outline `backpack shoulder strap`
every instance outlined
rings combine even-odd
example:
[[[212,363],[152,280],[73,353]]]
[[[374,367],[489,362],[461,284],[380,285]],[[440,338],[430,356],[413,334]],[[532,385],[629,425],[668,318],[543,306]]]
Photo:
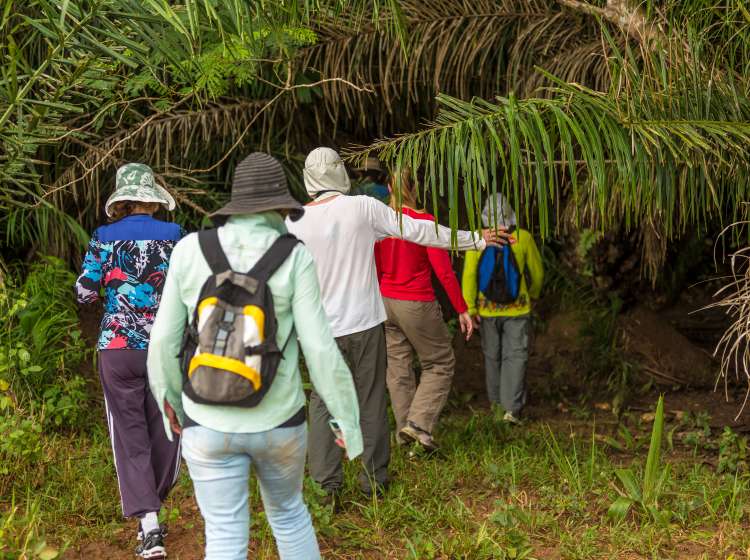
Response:
[[[220,273],[231,269],[230,265],[219,241],[218,233],[218,229],[203,230],[198,233],[199,244],[204,257],[209,265],[213,274],[216,275]]]
[[[293,234],[285,234],[277,238],[268,250],[247,274],[261,281],[267,281],[283,263],[285,261],[299,241]]]

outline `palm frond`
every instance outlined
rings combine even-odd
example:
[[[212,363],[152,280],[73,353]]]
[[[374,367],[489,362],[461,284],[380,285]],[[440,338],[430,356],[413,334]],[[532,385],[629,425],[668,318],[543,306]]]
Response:
[[[448,3],[437,0],[418,1],[406,0],[402,4],[406,33],[405,45],[392,34],[369,25],[359,25],[344,18],[318,18],[315,22],[320,42],[300,52],[300,71],[343,77],[372,88],[376,93],[367,95],[331,84],[323,88],[324,117],[334,122],[345,120],[378,132],[397,129],[392,123],[395,119],[401,129],[416,124],[434,110],[434,96],[439,92],[465,99],[475,96],[486,98],[512,91],[520,95],[527,95],[544,83],[535,67],[542,67],[563,78],[596,87],[606,87],[607,83],[600,28],[595,17],[582,18],[551,0],[470,0]]]
[[[366,143],[373,136],[415,129],[443,109],[425,135],[404,136],[397,152],[422,139],[435,197],[446,195],[455,225],[460,204],[475,210],[480,202],[473,189],[463,189],[458,175],[471,168],[485,187],[493,169],[498,185],[516,190],[540,224],[557,225],[572,191],[571,217],[602,225],[616,212],[628,226],[648,218],[654,225],[648,246],[657,254],[669,235],[690,223],[702,223],[732,198],[726,192],[730,164],[744,166],[734,148],[743,137],[728,132],[729,150],[719,153],[717,136],[746,118],[749,21],[740,1],[721,7],[708,0],[647,0],[636,9],[623,0],[462,0],[452,3],[441,0],[311,0],[284,2],[133,0],[8,0],[0,25],[0,214],[22,216],[29,227],[18,227],[29,244],[49,242],[44,228],[60,228],[61,237],[74,239],[77,234],[64,224],[69,217],[89,228],[101,207],[101,191],[119,161],[134,159],[151,162],[178,197],[197,214],[226,190],[227,173],[238,151],[256,145],[294,159],[314,143]],[[659,41],[643,41],[601,10],[612,5],[638,15],[641,28],[660,31]],[[702,41],[711,48],[682,57],[673,51]],[[637,45],[655,50],[658,60],[629,49]],[[688,36],[682,23],[687,17],[695,22],[696,32]],[[640,197],[651,202],[645,210],[635,206]],[[674,213],[676,199],[682,202],[680,214]],[[38,209],[39,227],[30,228]],[[407,159],[423,157],[412,149]]]
[[[48,244],[50,236],[44,234],[52,222],[65,238],[66,213],[95,217],[90,200],[99,204],[99,172],[111,172],[111,166],[126,157],[156,162],[169,175],[180,175],[180,180],[192,184],[204,178],[189,176],[191,169],[209,167],[208,157],[221,161],[232,154],[215,154],[220,148],[244,142],[268,143],[286,132],[291,123],[286,118],[281,126],[270,126],[274,113],[290,105],[286,98],[258,116],[267,93],[297,85],[296,77],[288,70],[288,61],[295,50],[316,40],[308,22],[318,11],[333,17],[345,10],[353,18],[387,9],[391,17],[374,25],[398,36],[402,32],[400,8],[395,0],[307,0],[289,3],[228,1],[208,2],[153,0],[73,0],[61,3],[50,0],[6,1],[0,23],[0,180],[0,211],[5,216],[33,216],[38,209],[40,228],[19,227],[15,242]],[[256,117],[258,130],[245,131]],[[181,196],[186,204],[198,207],[188,196]],[[234,107],[225,98],[239,98]],[[184,193],[175,185],[177,198]]]
[[[368,148],[350,153],[351,158],[374,152],[394,166],[426,170],[428,197],[446,196],[451,210],[449,218],[452,226],[457,227],[457,207],[464,204],[474,226],[478,221],[481,200],[490,193],[503,191],[513,199],[528,223],[538,222],[543,234],[548,235],[553,225],[559,225],[559,199],[571,196],[579,219],[605,227],[649,226],[667,239],[690,227],[699,227],[711,219],[727,219],[750,193],[750,155],[746,149],[750,138],[750,103],[746,87],[731,80],[715,82],[698,66],[672,52],[657,52],[647,57],[645,64],[637,63],[631,51],[607,61],[612,80],[606,93],[546,76],[557,84],[548,90],[549,98],[498,97],[493,103],[478,99],[468,102],[440,95],[441,110],[434,122],[422,131],[376,142]],[[652,275],[660,264],[659,255],[651,255]]]

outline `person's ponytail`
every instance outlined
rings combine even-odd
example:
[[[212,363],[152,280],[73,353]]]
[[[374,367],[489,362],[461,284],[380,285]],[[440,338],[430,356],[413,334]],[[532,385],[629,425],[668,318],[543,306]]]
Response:
[[[398,171],[391,174],[389,181],[389,186],[391,190],[390,205],[393,209],[398,209],[400,200],[400,206],[407,207],[418,211],[417,186],[410,168],[406,167]]]

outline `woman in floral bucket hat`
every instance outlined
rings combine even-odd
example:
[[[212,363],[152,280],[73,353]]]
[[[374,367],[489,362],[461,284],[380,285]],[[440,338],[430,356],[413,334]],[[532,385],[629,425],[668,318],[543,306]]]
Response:
[[[152,215],[162,206],[171,211],[175,208],[175,200],[164,188],[156,184],[152,169],[145,164],[129,163],[118,168],[115,190],[106,202],[105,212],[113,221],[96,229],[90,241],[76,285],[77,298],[80,303],[93,303],[103,298],[104,310],[98,343],[98,363],[124,516],[139,518],[137,556],[150,559],[167,557],[163,541],[165,529],[158,524],[158,511],[177,478],[179,463],[179,440],[170,441],[163,428],[160,411],[149,389],[146,364],[150,332],[160,301],[172,249],[185,233],[178,224],[157,220]]]

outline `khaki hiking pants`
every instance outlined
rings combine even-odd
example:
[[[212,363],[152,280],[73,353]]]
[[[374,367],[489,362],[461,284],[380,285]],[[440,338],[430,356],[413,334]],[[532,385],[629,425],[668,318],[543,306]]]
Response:
[[[424,302],[383,298],[388,316],[385,329],[388,357],[386,378],[398,432],[409,422],[431,434],[447,401],[454,373],[455,358],[452,346],[452,338],[443,319],[438,301]],[[422,370],[418,386],[413,368],[413,350],[418,355]]]

